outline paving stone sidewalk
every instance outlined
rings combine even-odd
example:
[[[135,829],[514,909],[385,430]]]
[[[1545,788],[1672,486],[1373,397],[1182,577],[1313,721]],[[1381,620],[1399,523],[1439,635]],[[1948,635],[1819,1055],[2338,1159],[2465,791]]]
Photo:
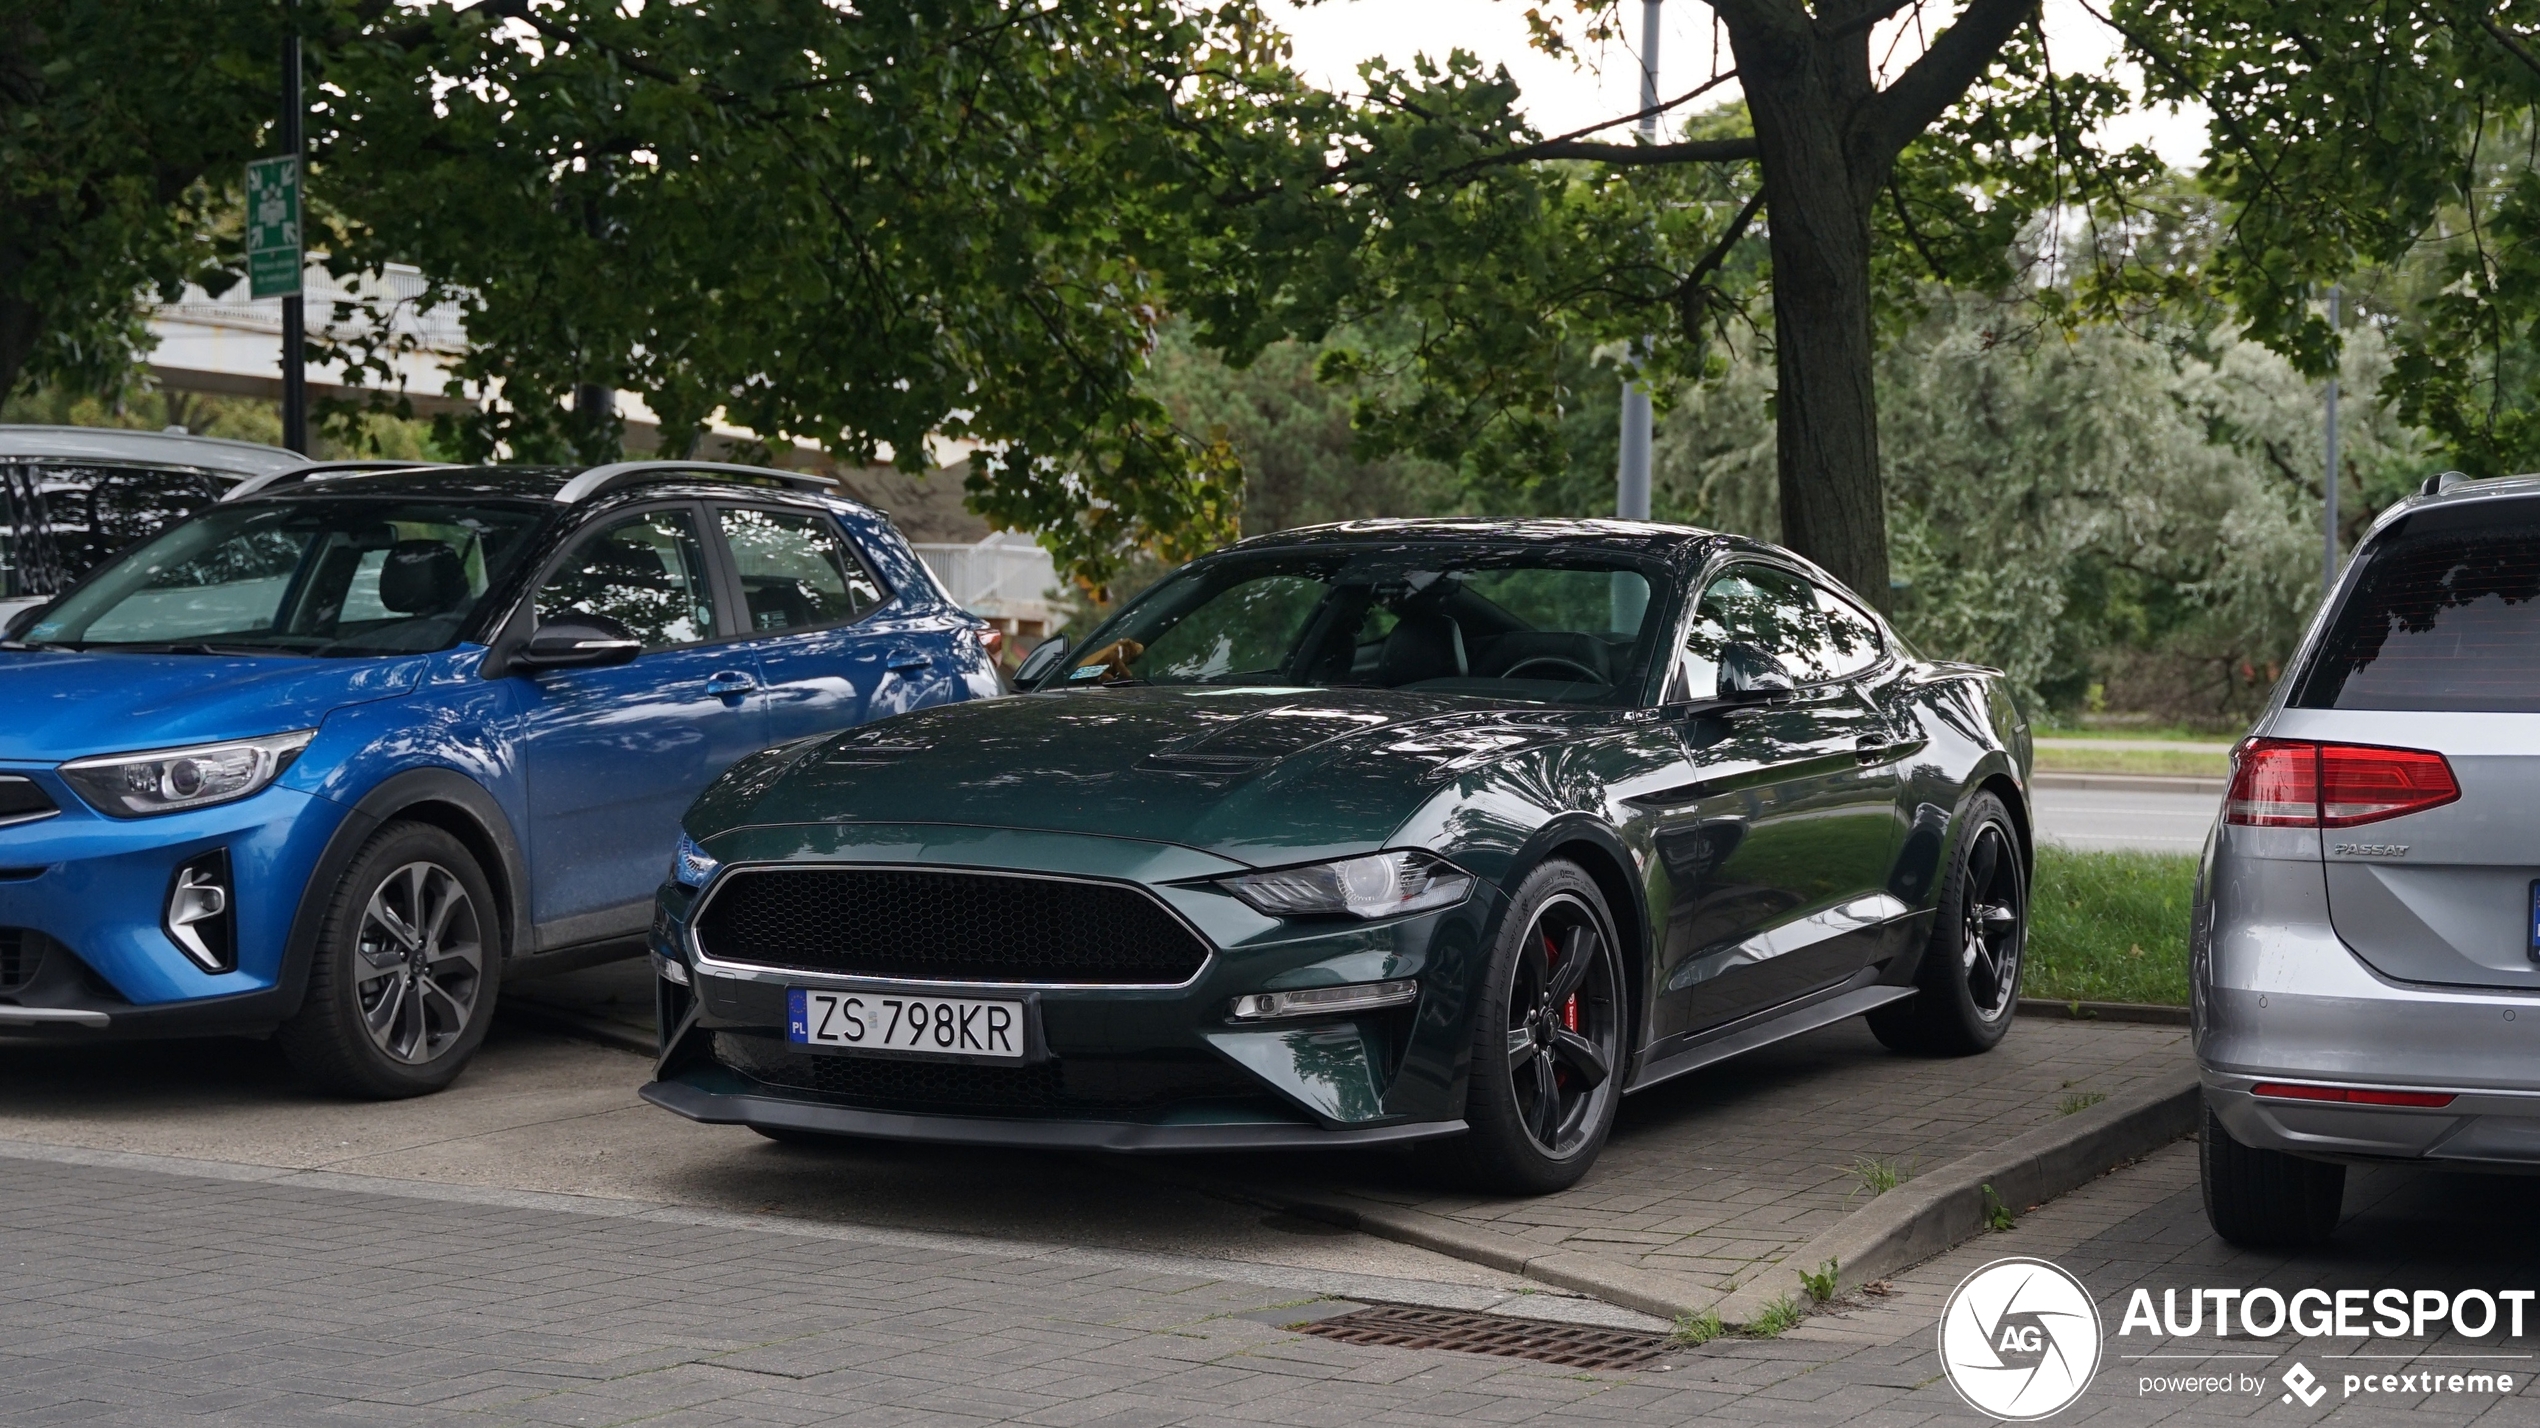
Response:
[[[1858,1019],[1822,1029],[1637,1095],[1625,1101],[1613,1139],[1590,1176],[1570,1191],[1537,1198],[1486,1198],[1442,1192],[1381,1160],[1354,1161],[1329,1178],[1356,1201],[1416,1211],[1514,1244],[1589,1253],[1635,1268],[1680,1274],[1713,1294],[1725,1294],[1870,1201],[1870,1179],[1880,1167],[1907,1179],[2055,1121],[2065,1113],[2190,1066],[2192,1055],[2187,1028],[2028,1017],[1990,1054],[1946,1059],[1899,1056],[1882,1048]]]
[[[1884,1050],[1857,1018],[1793,1039],[1626,1099],[1613,1140],[1586,1181],[1569,1191],[1539,1198],[1484,1198],[1444,1192],[1401,1155],[1297,1157],[1212,1157],[1176,1162],[1223,1186],[1275,1186],[1430,1215],[1503,1248],[1510,1261],[1552,1247],[1682,1277],[1702,1293],[1722,1296],[1870,1201],[1873,1166],[1907,1179],[2057,1120],[2069,1108],[2114,1095],[2192,1064],[2187,1028],[2026,1016],[1993,1052],[1968,1058],[1907,1057]],[[525,984],[523,992],[592,1017],[649,1025],[649,985],[638,965]]]
[[[2171,1148],[1895,1279],[1889,1293],[1812,1318],[1778,1341],[1724,1339],[1633,1373],[1585,1373],[1522,1361],[1338,1344],[1275,1327],[1299,1296],[1270,1286],[1125,1266],[812,1237],[779,1227],[713,1228],[382,1190],[226,1181],[151,1170],[0,1157],[0,1424],[419,1424],[911,1424],[1152,1425],[1772,1424],[1784,1428],[1982,1424],[1942,1380],[1932,1338],[1940,1299],[1969,1269],[2006,1254],[2047,1254],[2082,1275],[2112,1325],[2132,1287],[2525,1281],[2538,1268],[2517,1192],[2445,1177],[2363,1177],[2337,1250],[2302,1264],[2232,1252],[2203,1231],[2191,1147]],[[2330,1402],[2298,1415],[2267,1396],[2143,1392],[2131,1342],[2110,1338],[2098,1379],[2056,1423],[2197,1425],[2273,1421],[2508,1425],[2540,1421],[2528,1386],[2507,1397]],[[2266,1373],[2340,1346],[2270,1342]],[[2396,1345],[2410,1359],[2462,1347],[2435,1340]],[[2170,1352],[2251,1347],[2169,1343]]]

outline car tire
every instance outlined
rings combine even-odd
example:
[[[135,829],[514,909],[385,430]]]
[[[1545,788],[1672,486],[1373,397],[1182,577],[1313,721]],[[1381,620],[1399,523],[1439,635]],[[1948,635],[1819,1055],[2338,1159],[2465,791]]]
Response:
[[[2206,1218],[2217,1235],[2233,1245],[2252,1248],[2296,1248],[2317,1245],[2330,1237],[2339,1221],[2347,1167],[2244,1145],[2233,1139],[2209,1106],[2200,1143],[2200,1174]]]
[[[453,1081],[487,1033],[500,977],[503,947],[501,912],[488,881],[466,846],[442,828],[419,822],[393,822],[380,829],[357,854],[329,896],[300,1009],[276,1034],[282,1050],[301,1075],[334,1092],[370,1099],[397,1099],[438,1091]]]
[[[1472,1054],[1465,1103],[1466,1135],[1430,1144],[1439,1168],[1459,1185],[1490,1192],[1534,1195],[1568,1188],[1587,1174],[1611,1130],[1625,1075],[1629,1010],[1614,922],[1596,882],[1576,863],[1552,859],[1535,868],[1517,887],[1481,970],[1474,997]]]
[[[1986,1052],[2001,1041],[2015,1018],[2029,922],[2028,868],[2016,827],[1999,797],[1981,791],[1969,801],[1947,871],[1935,925],[1915,974],[1916,995],[1870,1012],[1866,1020],[1877,1039],[1891,1050],[1922,1055],[1959,1056]]]

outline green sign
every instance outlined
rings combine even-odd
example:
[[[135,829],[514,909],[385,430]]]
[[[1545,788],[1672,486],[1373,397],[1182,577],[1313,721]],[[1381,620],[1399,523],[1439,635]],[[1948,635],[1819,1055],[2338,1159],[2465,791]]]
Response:
[[[297,157],[286,156],[252,161],[246,167],[246,238],[251,298],[298,296],[302,289],[303,258],[300,171]]]

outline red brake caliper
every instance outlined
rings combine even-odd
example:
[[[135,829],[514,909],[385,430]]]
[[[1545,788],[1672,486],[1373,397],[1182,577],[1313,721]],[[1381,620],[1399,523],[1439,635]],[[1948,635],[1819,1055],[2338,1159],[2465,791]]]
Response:
[[[1576,1033],[1579,1029],[1579,1008],[1578,997],[1575,991],[1564,1004],[1560,1012],[1561,1021],[1565,1029]],[[1544,937],[1549,967],[1557,967],[1561,959],[1559,949],[1547,933]]]

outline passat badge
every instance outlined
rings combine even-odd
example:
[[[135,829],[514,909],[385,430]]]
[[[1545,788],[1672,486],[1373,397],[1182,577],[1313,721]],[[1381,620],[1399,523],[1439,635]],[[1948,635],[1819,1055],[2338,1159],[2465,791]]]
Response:
[[[1940,1324],[1939,1353],[1949,1382],[1969,1405],[2000,1420],[2027,1421],[2052,1416],[2077,1400],[2095,1373],[2101,1354],[2101,1327],[2094,1303],[2079,1281],[2056,1265],[2038,1259],[2008,1258],[1987,1264],[1964,1279],[1949,1298]]]

